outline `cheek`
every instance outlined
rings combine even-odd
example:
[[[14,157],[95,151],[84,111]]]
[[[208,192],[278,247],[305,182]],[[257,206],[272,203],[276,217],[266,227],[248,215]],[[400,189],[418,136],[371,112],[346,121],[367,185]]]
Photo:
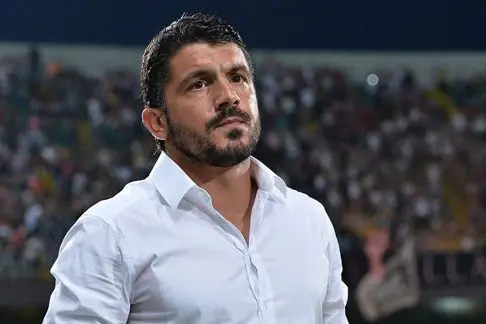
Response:
[[[257,100],[256,95],[253,95],[249,101],[249,107],[251,115],[256,119],[257,117],[258,119],[259,113],[258,104]]]
[[[176,112],[170,114],[171,118],[173,122],[188,128],[198,131],[198,132],[205,131],[205,125],[212,116],[205,110],[201,108],[201,103],[188,103],[183,106],[179,106]]]
[[[256,95],[255,91],[252,86],[250,91],[246,94],[246,98],[248,109],[251,115],[256,118],[258,115],[258,104]]]

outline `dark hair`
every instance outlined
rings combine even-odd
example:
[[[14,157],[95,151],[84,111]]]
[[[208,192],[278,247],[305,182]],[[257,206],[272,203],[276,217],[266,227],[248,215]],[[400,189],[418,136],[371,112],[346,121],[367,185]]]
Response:
[[[195,43],[208,43],[214,45],[232,43],[238,45],[244,54],[250,69],[253,73],[253,67],[249,53],[239,33],[229,24],[219,17],[199,13],[195,14],[184,14],[177,20],[173,22],[162,30],[154,37],[146,48],[142,57],[140,81],[141,85],[141,96],[144,107],[159,108],[166,112],[163,87],[170,79],[170,59],[180,50],[187,45]],[[158,147],[163,149],[163,141],[156,140]]]

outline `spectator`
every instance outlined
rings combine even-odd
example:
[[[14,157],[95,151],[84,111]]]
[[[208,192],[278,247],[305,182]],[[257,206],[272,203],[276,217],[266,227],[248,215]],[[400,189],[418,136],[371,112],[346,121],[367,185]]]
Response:
[[[423,249],[475,249],[486,230],[486,151],[483,143],[486,137],[485,95],[486,79],[477,76],[464,80],[441,79],[430,89],[420,87],[410,71],[383,72],[362,83],[352,82],[343,71],[327,67],[307,69],[284,66],[273,59],[259,65],[257,78],[261,101],[260,108],[264,129],[257,156],[293,187],[308,193],[323,202],[336,225],[344,251],[353,250],[379,229],[386,228],[396,232],[402,223],[414,223]],[[152,139],[144,132],[139,119],[140,112],[138,76],[122,71],[106,71],[95,79],[58,62],[44,62],[34,49],[28,58],[4,57],[0,64],[0,275],[42,276],[55,258],[60,243],[66,231],[80,214],[94,203],[115,193],[128,181],[144,177],[154,161]]]

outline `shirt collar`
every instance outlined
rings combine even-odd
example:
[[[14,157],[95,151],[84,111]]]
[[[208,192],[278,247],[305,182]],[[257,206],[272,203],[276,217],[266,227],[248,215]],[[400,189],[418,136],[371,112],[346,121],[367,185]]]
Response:
[[[164,200],[172,207],[177,207],[190,190],[197,186],[193,181],[169,156],[162,152],[147,178],[155,187]],[[252,174],[256,181],[260,190],[266,193],[268,196],[277,200],[284,201],[287,194],[287,187],[284,181],[261,162],[255,158],[251,156],[251,164]]]

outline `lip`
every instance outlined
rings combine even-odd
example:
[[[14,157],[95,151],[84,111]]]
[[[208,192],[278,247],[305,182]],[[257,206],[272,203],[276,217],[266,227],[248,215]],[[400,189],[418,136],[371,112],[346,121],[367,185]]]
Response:
[[[230,125],[241,124],[245,124],[245,123],[242,119],[238,118],[228,118],[221,123],[216,126],[218,127]]]

